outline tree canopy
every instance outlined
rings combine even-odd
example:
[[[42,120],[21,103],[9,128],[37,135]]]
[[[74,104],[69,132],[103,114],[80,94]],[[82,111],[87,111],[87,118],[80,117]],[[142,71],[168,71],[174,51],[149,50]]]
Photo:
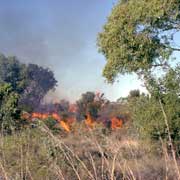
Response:
[[[37,108],[37,107],[41,101],[48,91],[52,89],[56,86],[57,82],[52,71],[50,69],[46,68],[33,64],[24,64],[19,61],[16,57],[5,57],[4,55],[0,55],[0,85],[6,83],[7,83],[11,85],[12,90],[20,95],[19,105],[25,106],[29,106],[32,108]]]
[[[0,82],[1,84],[5,83],[9,83],[16,92],[21,93],[23,92],[25,87],[27,83],[27,72],[26,74],[27,69],[25,65],[25,64],[20,63],[16,57],[5,57],[5,56],[1,54],[0,57]]]
[[[101,33],[99,33],[98,40],[98,44],[100,52],[104,54],[106,58],[107,62],[103,72],[103,74],[109,82],[113,82],[115,78],[119,73],[123,74],[132,72],[139,73],[143,71],[151,70],[153,68],[158,66],[163,67],[167,66],[168,63],[172,56],[171,56],[174,51],[180,51],[178,47],[174,42],[174,38],[176,33],[180,31],[180,0],[124,0],[118,3],[113,9]]]
[[[50,69],[41,67],[35,64],[29,64],[26,68],[26,77],[27,83],[21,98],[20,102],[23,104],[31,106],[35,108],[38,106],[43,98],[47,93],[47,92],[55,87],[57,83],[56,79],[54,78],[54,74]]]

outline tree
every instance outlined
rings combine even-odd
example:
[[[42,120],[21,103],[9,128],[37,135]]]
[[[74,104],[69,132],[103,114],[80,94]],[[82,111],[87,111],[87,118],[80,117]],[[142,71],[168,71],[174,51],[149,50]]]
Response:
[[[37,108],[41,101],[48,91],[56,87],[57,81],[55,80],[53,72],[50,69],[41,67],[37,65],[33,64],[29,64],[27,65],[22,63],[15,57],[5,57],[4,55],[0,55],[0,84],[9,83],[13,89],[13,91],[14,91],[20,95],[19,105],[24,108],[26,107],[30,107],[30,109]]]
[[[57,83],[57,81],[55,80],[53,72],[49,69],[48,68],[44,68],[34,64],[29,64],[27,67],[26,75],[27,79],[27,84],[21,97],[20,103],[23,105],[29,106],[33,108],[37,108],[43,98],[47,93],[47,92],[55,87]]]
[[[179,137],[180,128],[179,119],[180,106],[179,89],[180,75],[179,66],[173,70],[171,60],[173,60],[173,53],[180,50],[177,44],[174,40],[176,35],[180,30],[180,0],[122,0],[113,8],[112,12],[107,21],[102,32],[98,35],[98,44],[100,52],[104,54],[107,60],[106,65],[104,69],[103,74],[109,82],[114,82],[114,81],[118,74],[132,73],[136,73],[143,78],[146,87],[150,94],[150,96],[143,95],[135,97],[129,99],[132,104],[131,111],[134,117],[133,119],[137,124],[139,131],[146,133],[151,137],[161,137],[168,138],[169,141],[173,140],[174,144]],[[158,77],[153,75],[153,70],[158,67],[165,71],[165,76]]]
[[[76,102],[78,109],[78,117],[79,115],[78,119],[84,119],[84,118],[87,114],[88,112],[93,118],[97,118],[98,117],[98,113],[101,107],[106,101],[104,98],[104,94],[100,94],[100,93],[95,94],[94,92],[87,92],[83,94],[82,94],[81,98]]]
[[[25,87],[27,83],[27,75],[26,70],[27,70],[25,65],[19,62],[16,57],[5,57],[5,56],[1,54],[0,57],[0,84],[7,83],[11,84],[12,87],[16,92],[21,93],[23,92]]]
[[[104,54],[107,60],[107,62],[103,72],[103,74],[109,82],[113,82],[118,74],[130,73],[134,72],[137,73],[141,73],[145,71],[149,71],[156,67],[162,67],[164,68],[168,66],[168,62],[172,59],[172,53],[175,51],[180,51],[180,49],[173,43],[175,34],[180,31],[180,0],[153,0],[149,1],[145,0],[124,0],[120,2],[113,8],[112,12],[107,21],[102,32],[98,35],[98,44],[100,52]]]

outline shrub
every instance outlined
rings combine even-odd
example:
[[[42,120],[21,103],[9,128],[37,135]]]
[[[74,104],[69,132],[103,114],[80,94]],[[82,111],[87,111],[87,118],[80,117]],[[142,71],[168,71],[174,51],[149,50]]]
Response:
[[[22,119],[21,118],[21,111],[18,107],[19,95],[15,92],[14,92],[12,87],[10,84],[6,84],[6,83],[0,86],[0,125],[1,131],[2,129],[4,133],[10,133],[14,130],[17,130],[21,128],[21,127],[27,122]]]

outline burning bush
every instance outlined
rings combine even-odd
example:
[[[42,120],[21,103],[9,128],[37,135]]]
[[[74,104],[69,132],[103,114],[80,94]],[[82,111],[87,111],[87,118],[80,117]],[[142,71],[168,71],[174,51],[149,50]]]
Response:
[[[77,108],[78,119],[83,120],[85,116],[89,113],[92,117],[93,118],[97,118],[98,116],[99,111],[100,111],[102,106],[106,103],[109,102],[104,98],[104,94],[91,92],[87,92],[83,94],[82,94],[81,98],[76,102]]]

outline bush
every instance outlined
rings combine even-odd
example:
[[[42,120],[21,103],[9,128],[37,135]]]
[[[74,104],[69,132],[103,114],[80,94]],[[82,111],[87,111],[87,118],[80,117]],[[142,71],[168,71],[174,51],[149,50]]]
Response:
[[[57,121],[52,118],[47,118],[44,122],[47,127],[54,133],[55,133],[55,134],[60,132],[60,128],[57,122]]]
[[[14,130],[18,130],[27,123],[25,122],[22,118],[21,120],[21,111],[18,107],[19,95],[15,92],[14,92],[12,87],[10,84],[6,84],[6,83],[0,86],[0,125],[1,131],[2,129],[4,133],[10,133]]]
[[[166,114],[171,137],[176,148],[178,153],[180,150],[179,142],[180,136],[180,96],[179,98],[180,87],[179,83],[180,77],[180,69],[179,67],[169,70],[167,74],[163,78],[156,81],[153,79],[150,80],[148,85],[152,96],[146,95],[142,95],[138,97],[130,98],[129,100],[129,104],[132,111],[132,118],[135,126],[138,130],[139,134],[143,137],[149,137],[153,139],[157,139],[161,138],[168,141],[168,133],[167,128],[160,103],[161,102],[164,110]]]

